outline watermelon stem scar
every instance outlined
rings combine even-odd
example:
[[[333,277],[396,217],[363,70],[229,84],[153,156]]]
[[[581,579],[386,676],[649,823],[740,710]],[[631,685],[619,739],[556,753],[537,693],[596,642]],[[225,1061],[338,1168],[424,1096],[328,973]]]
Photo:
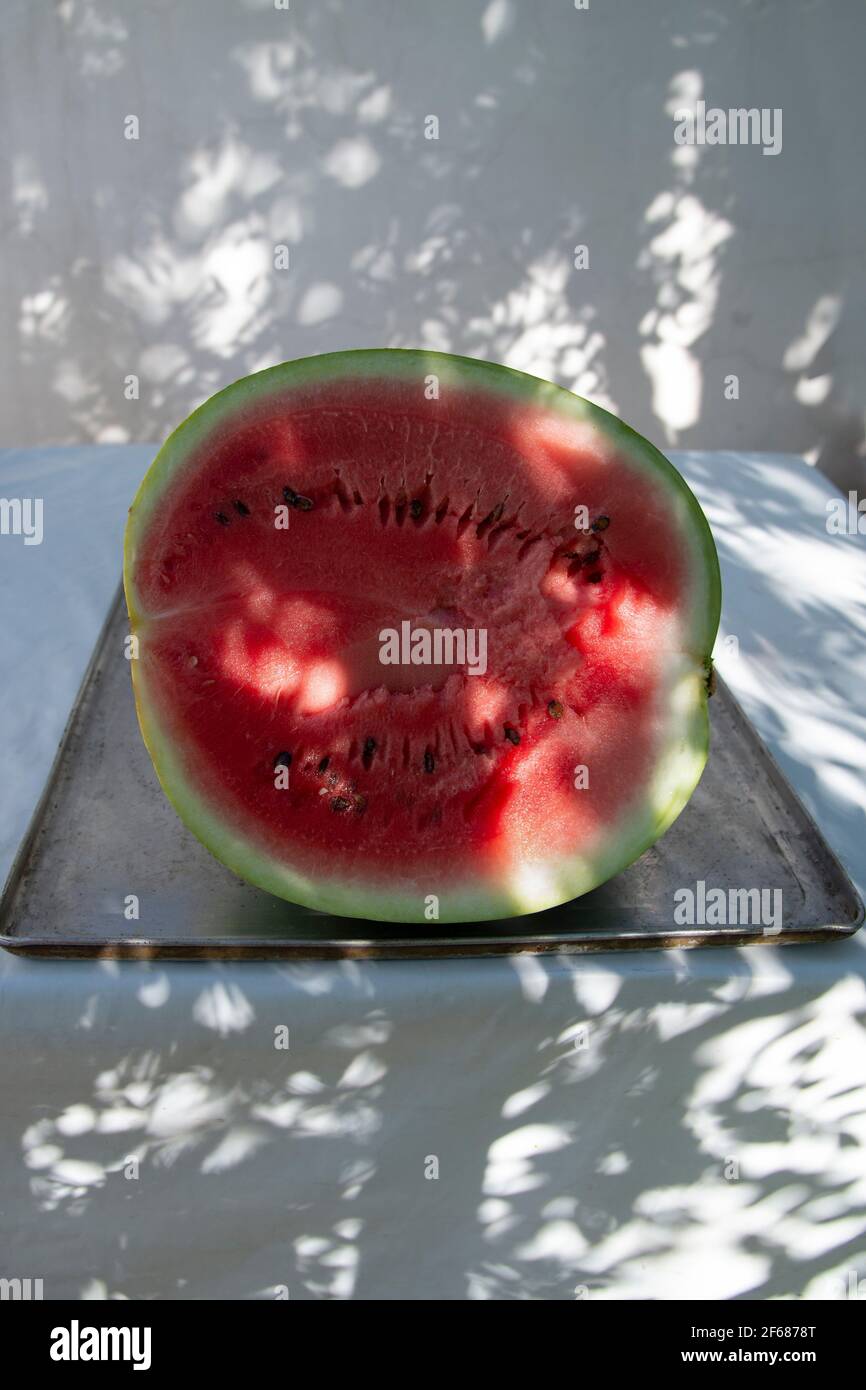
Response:
[[[493,364],[438,353],[383,349],[330,354],[282,364],[235,383],[197,409],[165,442],[130,508],[124,555],[124,587],[140,659],[131,664],[140,726],[162,786],[185,824],[234,872],[271,893],[327,912],[385,921],[427,922],[426,904],[435,895],[441,922],[483,920],[537,911],[585,893],[618,872],[663,834],[688,801],[705,765],[708,747],[707,705],[720,603],[719,565],[707,521],[683,479],[657,449],[610,414],[550,383]],[[383,632],[411,635],[420,659],[383,660]],[[425,387],[432,374],[440,384],[433,399]]]

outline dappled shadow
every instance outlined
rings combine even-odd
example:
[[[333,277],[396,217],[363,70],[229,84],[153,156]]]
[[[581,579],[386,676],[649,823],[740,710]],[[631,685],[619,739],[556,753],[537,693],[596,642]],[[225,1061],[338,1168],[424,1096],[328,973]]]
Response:
[[[8,20],[10,52],[41,52],[63,80],[38,82],[42,116],[35,121],[13,81],[6,85],[6,244],[3,339],[18,345],[0,382],[8,442],[160,439],[201,399],[246,372],[295,356],[364,344],[436,348],[482,356],[554,379],[620,412],[649,436],[690,447],[746,446],[806,452],[846,487],[862,462],[864,271],[855,229],[863,223],[863,188],[842,169],[842,140],[860,141],[862,122],[827,119],[815,92],[858,100],[864,16],[816,1],[705,6],[632,7],[627,16],[493,0],[485,6],[380,3],[361,12],[336,0],[279,13],[268,0],[232,5],[194,4],[144,15],[112,0],[67,0],[46,12],[21,3]],[[754,147],[674,145],[674,113],[697,100],[784,108],[785,140],[777,158]],[[739,399],[725,398],[727,374],[739,376]],[[66,117],[67,90],[81,102],[75,122]],[[123,138],[128,115],[138,118],[138,139]],[[815,65],[833,75],[823,86],[808,77]],[[574,268],[579,245],[587,246],[588,268]],[[16,67],[17,81],[33,81],[26,61]]]
[[[718,453],[711,464],[702,453],[685,453],[675,458],[702,502],[718,546],[728,613],[741,614],[734,631],[724,609],[715,655],[719,668],[846,866],[863,893],[862,853],[866,838],[866,722],[860,697],[866,675],[866,572],[862,537],[827,533],[827,484],[819,477],[781,457]]]
[[[715,956],[649,955],[642,965],[537,959],[440,966],[380,964],[267,968],[255,977],[223,968],[115,968],[84,1018],[60,1004],[55,1025],[68,1039],[62,1081],[40,1068],[40,1117],[27,1124],[6,1196],[23,1219],[12,1250],[75,1249],[75,1260],[52,1273],[46,1297],[335,1298],[483,1299],[841,1297],[851,1270],[863,1277],[866,1203],[863,1189],[866,1043],[862,979],[833,980],[822,953],[812,951],[818,987],[803,988],[785,967],[792,955],[768,949],[727,956],[735,968],[714,969]],[[195,1026],[182,1038],[157,1041],[162,1008],[191,1010]],[[107,1040],[122,1015],[124,1038],[113,1052]],[[275,1049],[276,1030],[287,1026],[290,1051]]]

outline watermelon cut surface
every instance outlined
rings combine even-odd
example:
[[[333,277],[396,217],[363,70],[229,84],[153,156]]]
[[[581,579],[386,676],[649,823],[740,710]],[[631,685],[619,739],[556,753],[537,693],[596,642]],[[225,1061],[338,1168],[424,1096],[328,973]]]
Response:
[[[233,872],[274,894],[336,914],[399,922],[472,921],[538,911],[582,894],[621,870],[661,836],[686,804],[703,770],[708,750],[707,693],[720,601],[719,565],[708,525],[685,481],[656,449],[613,416],[568,392],[524,374],[470,359],[408,350],[369,350],[292,361],[242,380],[213,397],[171,435],[148,472],[130,510],[125,547],[124,587],[139,656],[131,663],[140,725],[163,788],[185,823]]]

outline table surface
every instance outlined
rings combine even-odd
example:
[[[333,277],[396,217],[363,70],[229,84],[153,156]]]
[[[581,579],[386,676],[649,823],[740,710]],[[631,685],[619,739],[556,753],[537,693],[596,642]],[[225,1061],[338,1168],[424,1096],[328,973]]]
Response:
[[[42,1278],[45,1298],[627,1299],[841,1297],[866,1270],[866,932],[838,945],[449,962],[206,963],[34,962],[0,952],[0,1278]],[[717,452],[673,455],[707,510],[719,547],[726,595],[717,664],[863,894],[866,887],[866,546],[862,537],[827,533],[828,481],[795,456]],[[6,872],[42,786],[118,575],[124,513],[154,448],[130,445],[0,451],[0,495],[44,499],[43,544],[0,536],[0,877]]]

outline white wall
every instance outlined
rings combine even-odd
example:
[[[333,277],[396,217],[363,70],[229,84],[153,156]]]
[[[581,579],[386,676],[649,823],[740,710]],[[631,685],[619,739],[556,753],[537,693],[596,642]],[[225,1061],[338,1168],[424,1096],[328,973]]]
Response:
[[[557,379],[614,408],[663,445],[797,450],[819,463],[845,488],[866,479],[863,456],[866,359],[866,183],[864,176],[866,6],[859,0],[591,0],[587,13],[564,0],[295,0],[286,14],[265,0],[4,0],[0,21],[0,444],[160,439],[202,398],[247,371],[293,356],[359,345],[423,345],[489,357]],[[701,96],[710,106],[783,108],[783,149],[775,158],[754,147],[678,148],[673,108]],[[273,269],[273,247],[290,245],[291,269]],[[574,244],[588,244],[590,268],[573,269]],[[724,377],[739,375],[740,400],[724,399]],[[128,373],[140,376],[140,400],[123,398]],[[427,115],[440,118],[439,141],[423,138]],[[123,138],[128,114],[140,118],[140,139]]]

